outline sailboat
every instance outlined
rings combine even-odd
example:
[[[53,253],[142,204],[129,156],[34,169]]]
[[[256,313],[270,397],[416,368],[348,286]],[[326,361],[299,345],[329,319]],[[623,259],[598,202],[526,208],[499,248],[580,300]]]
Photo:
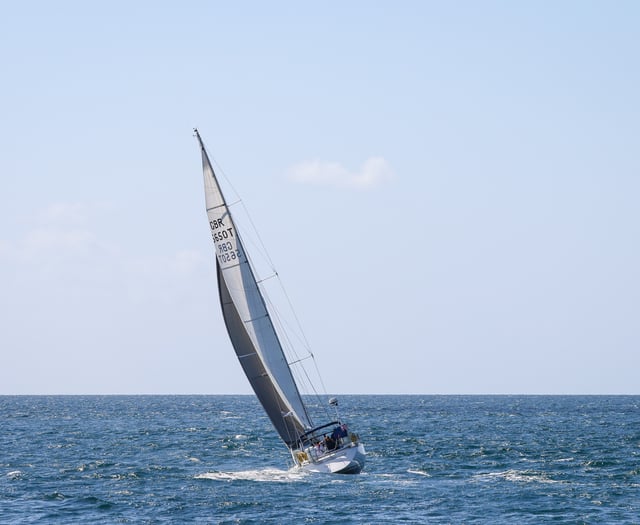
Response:
[[[198,130],[193,129],[201,150],[204,180],[206,211],[215,248],[218,290],[222,312],[228,334],[238,359],[257,397],[278,434],[290,452],[294,467],[313,472],[357,474],[363,469],[365,462],[365,449],[359,438],[339,416],[337,399],[333,398],[328,401],[336,410],[336,416],[320,425],[315,425],[295,380],[273,321],[273,317],[246,251]]]

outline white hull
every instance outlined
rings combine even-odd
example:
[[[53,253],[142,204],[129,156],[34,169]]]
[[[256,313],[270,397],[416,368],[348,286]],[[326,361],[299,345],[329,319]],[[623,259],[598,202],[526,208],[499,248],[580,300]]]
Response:
[[[326,453],[316,459],[309,458],[299,463],[297,461],[295,467],[309,472],[322,473],[332,473],[355,474],[360,473],[365,464],[365,459],[366,453],[363,445],[359,443],[341,448],[335,451]]]

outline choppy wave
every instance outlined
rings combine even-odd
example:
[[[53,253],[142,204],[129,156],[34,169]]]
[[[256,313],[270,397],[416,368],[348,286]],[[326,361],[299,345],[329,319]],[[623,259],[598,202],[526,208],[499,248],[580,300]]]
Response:
[[[435,523],[537,524],[542,522],[635,523],[640,513],[638,493],[640,465],[640,397],[430,396],[344,396],[341,400],[351,424],[360,433],[368,453],[365,471],[357,476],[323,475],[288,469],[290,457],[255,398],[248,396],[23,397],[0,397],[3,444],[0,456],[0,523],[170,523],[344,523],[385,525]]]
[[[411,474],[416,474],[416,475],[429,477],[430,475],[427,471],[420,469],[408,469],[407,472]]]

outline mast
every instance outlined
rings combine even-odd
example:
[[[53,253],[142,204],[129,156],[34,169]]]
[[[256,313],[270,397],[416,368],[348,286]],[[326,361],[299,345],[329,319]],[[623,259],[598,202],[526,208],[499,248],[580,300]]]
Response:
[[[216,262],[219,296],[226,327],[236,354],[255,393],[280,436],[289,447],[293,446],[304,432],[313,426],[291,372],[262,294],[237,229],[199,133],[194,129],[202,154],[206,209],[216,253]]]

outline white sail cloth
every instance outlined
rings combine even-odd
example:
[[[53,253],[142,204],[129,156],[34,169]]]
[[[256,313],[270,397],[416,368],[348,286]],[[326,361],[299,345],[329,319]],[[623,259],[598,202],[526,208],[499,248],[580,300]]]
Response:
[[[234,348],[253,389],[282,439],[289,445],[293,445],[299,436],[312,425],[284,354],[242,243],[201,139],[197,134],[201,146],[207,214],[216,253],[220,298],[226,325]]]

